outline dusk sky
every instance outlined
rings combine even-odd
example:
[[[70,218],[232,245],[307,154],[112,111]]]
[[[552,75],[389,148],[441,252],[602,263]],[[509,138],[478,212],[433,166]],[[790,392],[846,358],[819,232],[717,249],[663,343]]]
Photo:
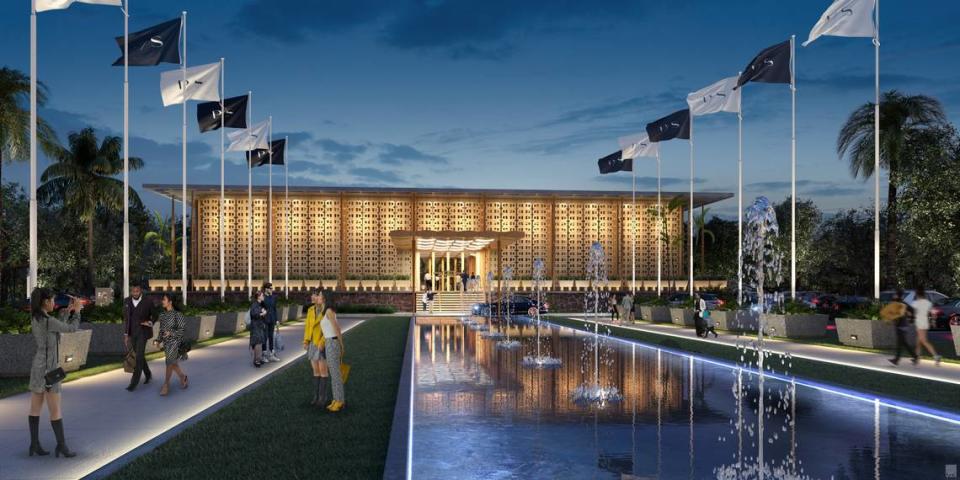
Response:
[[[822,37],[807,48],[799,47],[830,0],[764,1],[483,1],[279,0],[195,1],[131,0],[131,33],[188,12],[188,65],[198,65],[226,58],[226,94],[233,97],[252,89],[254,121],[274,117],[274,139],[289,134],[290,185],[348,185],[528,189],[630,189],[630,174],[598,175],[596,159],[618,149],[617,137],[642,131],[646,123],[686,106],[685,94],[740,71],[759,50],[797,35],[797,117],[799,197],[812,199],[826,211],[872,205],[872,183],[853,178],[834,150],[839,127],[854,108],[873,99],[873,51],[869,38]],[[110,66],[120,53],[112,38],[123,33],[122,15],[117,7],[76,4],[67,10],[39,13],[39,77],[50,90],[50,101],[41,112],[63,137],[89,124],[103,134],[122,134],[122,68]],[[960,111],[960,35],[960,2],[939,0],[881,1],[881,89],[931,95],[942,102],[951,121]],[[790,137],[790,93],[787,85],[750,83],[744,89],[745,199],[762,194],[779,201],[789,193]],[[177,66],[131,67],[131,155],[144,158],[147,167],[131,175],[133,183],[180,183],[180,106],[161,107],[159,73]],[[736,115],[723,113],[695,119],[697,190],[736,192]],[[29,72],[29,0],[7,0],[0,3],[1,64]],[[194,102],[188,109],[189,182],[211,184],[219,182],[219,133],[198,133]],[[686,191],[689,174],[689,143],[675,139],[662,146],[664,189]],[[243,156],[227,153],[227,184],[247,184]],[[638,190],[656,189],[655,162],[638,159]],[[26,161],[4,169],[4,181],[28,182]],[[169,203],[156,194],[140,191],[150,207],[168,211]],[[736,216],[735,198],[715,205],[713,213]],[[267,168],[259,168],[253,181],[265,185]]]

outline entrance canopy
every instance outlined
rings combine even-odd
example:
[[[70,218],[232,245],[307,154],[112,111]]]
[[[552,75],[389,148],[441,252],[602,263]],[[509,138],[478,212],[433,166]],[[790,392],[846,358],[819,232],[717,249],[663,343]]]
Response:
[[[489,231],[414,231],[398,230],[390,232],[390,237],[397,249],[401,251],[415,249],[419,251],[446,253],[476,252],[490,248],[498,249],[507,247],[524,237],[524,233],[520,231],[501,232]]]

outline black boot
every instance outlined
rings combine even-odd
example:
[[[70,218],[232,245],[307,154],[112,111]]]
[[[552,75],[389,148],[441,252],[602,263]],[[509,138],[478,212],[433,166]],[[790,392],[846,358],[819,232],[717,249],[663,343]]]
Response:
[[[29,449],[29,455],[32,456],[35,454],[41,456],[49,455],[49,452],[44,450],[39,443],[39,435],[38,431],[39,425],[39,416],[28,416],[29,432],[30,430],[31,441]]]
[[[332,391],[330,381],[330,376],[324,377],[319,377],[319,386],[320,386],[318,398],[316,406],[324,408],[329,404],[332,399],[331,396]]]
[[[314,394],[313,398],[310,404],[312,406],[316,406],[318,402],[320,397],[321,387],[321,377],[315,376],[313,378]]]
[[[62,418],[58,420],[52,420],[51,425],[56,437],[57,443],[55,450],[55,456],[59,458],[61,454],[66,458],[70,458],[76,456],[76,453],[72,452],[67,446],[64,437]]]

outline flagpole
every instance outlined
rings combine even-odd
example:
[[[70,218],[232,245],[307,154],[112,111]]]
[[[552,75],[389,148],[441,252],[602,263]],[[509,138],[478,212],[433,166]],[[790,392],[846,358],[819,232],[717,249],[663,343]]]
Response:
[[[31,0],[30,30],[30,137],[29,141],[30,155],[30,192],[29,215],[29,271],[26,295],[28,299],[38,282],[38,231],[37,226],[38,214],[37,191],[37,33],[36,0]]]
[[[791,298],[796,300],[796,88],[795,65],[795,35],[791,35],[790,41],[791,55],[790,59],[791,67],[790,71],[791,79],[790,87],[791,93],[792,124],[791,125],[791,279],[790,277]]]
[[[689,141],[690,149],[690,202],[688,216],[689,226],[688,224],[689,238],[689,271],[688,275],[689,281],[689,294],[692,300],[694,293],[693,251],[694,233],[694,169],[694,116],[691,111],[689,116],[690,126],[690,137]]]
[[[272,116],[268,116],[268,158],[269,162],[268,173],[269,180],[268,201],[268,274],[268,280],[272,285],[273,279],[272,275],[273,271],[273,226],[272,215],[273,211],[272,192]]]
[[[286,221],[285,245],[285,297],[289,299],[289,250],[291,229],[291,225],[289,215],[289,201],[288,197],[289,193],[288,176],[288,157],[286,154],[286,148],[288,148],[288,136],[285,136],[284,147],[285,148],[284,155],[285,192],[285,198],[284,202],[285,210],[284,216]]]
[[[182,294],[183,304],[187,306],[187,230],[187,215],[186,211],[187,207],[187,102],[184,97],[182,107],[182,222],[182,238],[181,242],[182,258],[181,266],[182,272]],[[182,81],[186,86],[187,46],[187,12],[182,10],[183,53],[182,64]],[[175,247],[171,247],[171,252],[175,257]],[[175,224],[170,226],[175,229]]]
[[[128,50],[129,30],[128,26],[129,14],[129,0],[124,1],[124,56],[123,109],[123,149],[124,153],[123,174],[124,193],[123,198],[124,225],[123,234],[123,298],[127,298],[129,294],[130,279],[129,274],[129,131],[129,88],[128,75],[129,59]]]
[[[636,240],[637,233],[636,194],[636,170],[632,160],[631,170],[632,174],[632,217],[633,215],[632,230],[632,280],[631,291],[634,296],[636,295]]]
[[[880,101],[879,66],[879,50],[880,46],[879,39],[879,0],[877,0],[875,6],[875,37],[873,41],[875,49],[875,94],[874,117],[874,168],[875,206],[874,245],[874,299],[879,299],[880,293]]]
[[[738,103],[738,110],[737,114],[738,120],[738,194],[737,192],[738,201],[738,298],[737,296],[738,305],[743,304],[743,297],[742,293],[743,287],[743,256],[742,247],[743,239],[742,232],[743,198],[743,153],[742,130],[742,86]],[[738,72],[738,77],[743,73]]]
[[[225,200],[225,161],[224,148],[225,110],[224,100],[225,90],[225,79],[224,58],[220,57],[221,86],[220,90],[220,116],[221,120],[220,133],[220,191],[219,214],[219,246],[220,268],[220,298],[222,303],[225,299],[225,276],[224,255],[225,257],[224,226],[225,218],[224,214]]]
[[[663,231],[662,233],[663,220],[661,194],[661,160],[658,146],[656,154],[657,170],[657,211],[658,215],[657,228],[657,289],[658,298],[661,294],[662,290],[661,284],[662,268],[662,255]]]
[[[248,258],[248,275],[247,277],[248,295],[252,296],[253,292],[252,273],[253,232],[254,227],[252,197],[252,154],[249,150],[246,154],[246,158],[248,165]],[[248,91],[248,138],[252,122],[252,91]]]

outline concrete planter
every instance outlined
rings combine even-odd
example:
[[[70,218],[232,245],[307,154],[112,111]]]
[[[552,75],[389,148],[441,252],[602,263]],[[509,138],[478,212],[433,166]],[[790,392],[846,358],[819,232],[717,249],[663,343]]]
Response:
[[[843,344],[857,347],[878,349],[893,348],[896,344],[895,325],[879,320],[843,318],[835,319],[839,341]]]
[[[693,309],[681,308],[669,308],[671,323],[683,326],[695,326],[695,312]]]
[[[710,314],[716,323],[718,329],[730,331],[741,331],[756,332],[758,327],[759,319],[758,315],[754,312],[747,310],[711,310]]]
[[[670,308],[663,306],[651,306],[641,305],[640,308],[641,318],[646,321],[662,323],[670,323],[671,321]]]
[[[233,335],[242,332],[246,330],[245,319],[247,311],[243,311],[239,312],[221,312],[217,314],[215,323],[214,334],[218,336],[225,335]]]
[[[819,338],[825,336],[826,332],[826,326],[829,318],[828,315],[818,314],[762,314],[763,323],[766,334],[779,337],[796,338]]]
[[[184,339],[193,342],[199,342],[211,338],[214,334],[216,327],[218,314],[205,314],[198,316],[191,316],[185,317],[185,324]]]
[[[0,336],[0,377],[29,377],[31,365],[37,349],[34,334],[5,334]],[[76,371],[86,363],[92,334],[91,330],[79,330],[75,332],[61,334],[60,339],[59,354],[61,367],[67,372]],[[57,348],[51,344],[50,349]]]
[[[124,327],[124,323],[85,323],[80,324],[81,329],[92,331],[89,349],[89,353],[112,355],[117,354],[122,355],[127,351],[123,341]]]
[[[951,325],[950,327],[952,336],[953,338],[953,342],[955,350],[955,355],[960,356],[960,325]]]
[[[287,306],[286,316],[284,317],[286,321],[290,321],[298,319],[299,308],[300,310],[300,305],[293,304]]]

